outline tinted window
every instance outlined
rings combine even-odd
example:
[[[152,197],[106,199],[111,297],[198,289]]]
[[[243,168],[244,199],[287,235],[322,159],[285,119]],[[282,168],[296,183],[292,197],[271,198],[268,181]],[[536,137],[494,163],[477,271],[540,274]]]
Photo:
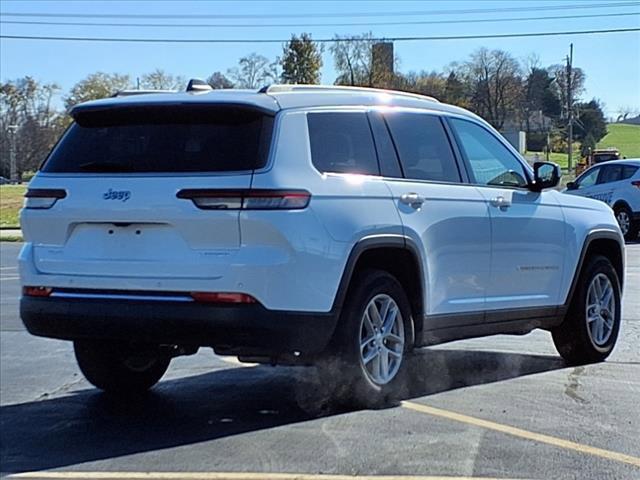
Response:
[[[376,146],[381,172],[384,177],[402,178],[402,172],[396,152],[382,114],[379,112],[371,112],[369,116]]]
[[[379,173],[376,154],[371,132],[366,114],[357,112],[351,113],[311,113],[307,115],[312,159],[314,166],[322,172],[348,173],[378,175]]]
[[[592,157],[594,158],[594,163],[600,163],[613,160],[616,160],[620,158],[619,155],[615,154],[596,154]]]
[[[528,182],[524,167],[516,157],[491,133],[482,127],[471,122],[458,119],[451,119],[451,123],[458,136],[461,150],[468,161],[472,175],[475,179],[475,183],[486,185],[521,187],[527,186]]]
[[[602,168],[602,172],[598,180],[598,184],[609,183],[621,180],[622,172],[622,165],[609,165]]]
[[[580,188],[586,188],[595,185],[597,179],[601,169],[600,167],[598,168],[594,168],[584,174],[578,179],[576,183],[578,184]]]
[[[628,179],[634,176],[634,175],[638,169],[638,167],[633,166],[629,165],[625,165],[623,166],[622,175],[622,179]]]
[[[436,116],[417,113],[390,113],[385,115],[389,128],[394,140],[406,178],[425,180],[449,182],[460,182],[460,177],[447,135],[440,119]]]
[[[243,108],[215,107],[208,106],[135,107],[83,112],[76,115],[76,122],[70,128],[43,166],[43,171],[56,173],[69,172],[209,172],[250,170],[265,166],[271,137],[273,118],[258,111]]]

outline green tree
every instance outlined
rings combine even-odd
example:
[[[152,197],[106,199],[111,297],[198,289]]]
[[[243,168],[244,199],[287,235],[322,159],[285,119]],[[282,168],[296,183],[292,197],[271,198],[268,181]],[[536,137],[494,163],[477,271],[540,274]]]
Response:
[[[468,105],[466,91],[464,83],[452,69],[447,78],[445,84],[444,97],[444,101],[451,104],[463,107],[467,107]]]
[[[593,99],[589,102],[576,104],[577,112],[577,120],[574,129],[574,133],[575,139],[584,143],[591,142],[593,146],[607,134],[607,129],[605,117],[601,104],[597,99]]]
[[[560,100],[554,88],[553,84],[554,80],[546,69],[540,68],[532,66],[524,82],[521,106],[526,132],[529,133],[538,129],[532,128],[532,118],[537,118],[540,114],[557,120],[561,110]]]
[[[129,89],[131,84],[129,75],[111,74],[100,72],[96,72],[88,76],[84,79],[74,85],[68,95],[64,98],[64,102],[67,109],[79,103],[92,100],[109,97],[113,95],[119,91]]]
[[[319,45],[312,41],[310,34],[302,33],[299,39],[296,35],[292,35],[291,40],[283,46],[283,56],[280,62],[282,67],[281,82],[288,84],[319,84],[321,76],[320,71],[322,64],[322,49]]]

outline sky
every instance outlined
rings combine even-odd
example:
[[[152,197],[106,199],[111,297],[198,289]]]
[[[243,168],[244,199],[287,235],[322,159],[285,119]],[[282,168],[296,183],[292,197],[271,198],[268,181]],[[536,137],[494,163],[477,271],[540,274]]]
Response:
[[[165,27],[98,26],[0,24],[0,35],[79,37],[161,38],[168,39],[287,39],[294,33],[310,32],[315,39],[372,32],[375,37],[474,35],[578,30],[640,28],[640,15],[610,16],[621,13],[640,13],[640,2],[631,0],[548,0],[348,1],[82,1],[1,0],[0,6],[1,21],[19,21],[123,23],[239,24],[251,26]],[[120,43],[10,39],[0,39],[0,78],[4,81],[30,75],[43,82],[55,82],[62,87],[61,96],[78,81],[95,71],[128,74],[134,79],[157,68],[188,78],[205,78],[215,71],[225,72],[236,65],[240,57],[254,52],[273,59],[282,53],[281,43],[206,44]],[[584,99],[598,98],[604,103],[607,116],[613,117],[623,105],[640,109],[640,31],[623,33],[520,38],[417,41],[396,41],[394,46],[401,72],[443,70],[452,62],[464,60],[481,46],[506,50],[522,61],[535,54],[542,66],[563,63],[572,42],[574,46],[574,65],[583,69],[587,75]],[[336,76],[330,52],[325,48],[321,82],[331,84]],[[514,18],[574,16],[594,17],[519,21]],[[411,24],[407,22],[441,22],[480,19],[491,22]],[[112,15],[112,17],[52,17],[53,14]],[[9,17],[9,13],[34,13],[49,15],[42,17]],[[319,23],[358,23],[362,25],[310,26]],[[144,18],[113,18],[118,15],[140,15]],[[167,18],[148,18],[153,15],[171,15]],[[402,25],[374,25],[394,22]],[[178,18],[179,14],[196,18]]]

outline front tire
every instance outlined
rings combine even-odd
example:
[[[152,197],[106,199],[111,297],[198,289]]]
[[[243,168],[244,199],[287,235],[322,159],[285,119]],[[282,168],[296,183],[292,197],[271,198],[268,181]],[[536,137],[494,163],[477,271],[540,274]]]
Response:
[[[617,274],[611,263],[606,257],[598,255],[590,258],[580,274],[574,295],[569,309],[563,323],[552,331],[553,341],[560,355],[570,364],[584,364],[604,361],[611,353],[615,345],[620,327],[621,317],[620,285]]]
[[[336,384],[333,389],[339,402],[357,407],[378,408],[391,404],[401,393],[407,367],[407,354],[413,349],[414,333],[411,307],[404,291],[397,279],[385,271],[368,269],[358,275],[348,293],[337,330],[328,356],[320,362],[321,376],[324,381]]]
[[[156,346],[144,347],[133,347],[123,342],[83,340],[74,342],[74,349],[77,362],[85,378],[96,387],[107,392],[121,395],[138,394],[149,389],[159,381],[169,367],[171,356]]]

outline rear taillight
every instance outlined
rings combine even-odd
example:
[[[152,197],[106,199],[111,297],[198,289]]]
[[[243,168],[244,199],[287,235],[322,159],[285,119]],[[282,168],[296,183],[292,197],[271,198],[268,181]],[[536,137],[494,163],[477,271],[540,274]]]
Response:
[[[205,303],[221,303],[244,304],[250,304],[257,303],[256,299],[250,295],[241,293],[215,292],[191,292],[191,296],[195,301]]]
[[[52,292],[52,288],[48,287],[36,286],[37,287],[31,286],[24,286],[23,289],[23,296],[40,297],[49,297]]]
[[[637,188],[639,188],[640,190],[640,180],[635,180],[637,181],[632,181],[631,184]]]
[[[50,209],[58,200],[66,197],[66,191],[62,189],[30,189],[25,193],[24,208],[31,209]]]
[[[303,209],[308,206],[311,196],[310,192],[303,190],[282,190],[262,189],[238,190],[184,189],[178,192],[177,197],[183,199],[190,199],[198,208],[212,210],[282,210]]]

